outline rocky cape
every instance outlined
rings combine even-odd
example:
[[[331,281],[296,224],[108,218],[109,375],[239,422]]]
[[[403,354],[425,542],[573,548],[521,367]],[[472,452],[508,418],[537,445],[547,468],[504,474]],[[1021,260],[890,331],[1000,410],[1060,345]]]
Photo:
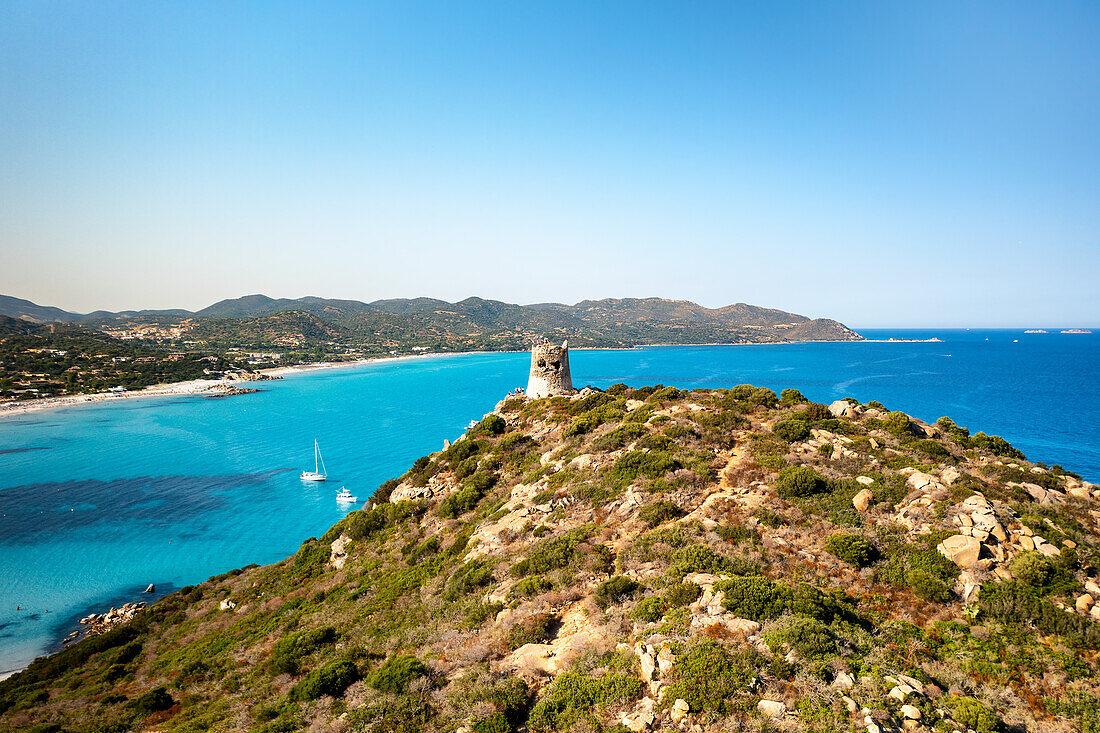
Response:
[[[1004,440],[941,420],[931,426],[876,403],[813,404],[791,389],[781,394],[745,385],[726,390],[615,387],[537,401],[510,395],[462,438],[379,487],[370,501],[281,563],[234,570],[168,596],[0,684],[0,730],[455,731],[465,733],[580,731],[1050,731],[1097,730],[1100,707],[1097,649],[1100,644],[1100,489],[1061,467],[1031,462]]]

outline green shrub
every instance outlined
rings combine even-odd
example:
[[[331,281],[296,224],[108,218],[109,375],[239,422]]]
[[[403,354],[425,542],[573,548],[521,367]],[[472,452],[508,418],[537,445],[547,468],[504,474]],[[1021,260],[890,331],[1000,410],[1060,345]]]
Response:
[[[811,468],[804,466],[795,466],[783,469],[776,484],[777,491],[782,498],[787,499],[807,496],[825,491],[827,485],[823,477]]]
[[[812,402],[807,404],[802,413],[803,419],[813,422],[826,420],[830,420],[834,417],[825,404]]]
[[[946,583],[938,577],[924,570],[918,568],[910,571],[907,576],[909,586],[915,595],[925,600],[943,603],[953,600],[954,595]]]
[[[962,696],[946,699],[951,711],[952,719],[977,733],[997,733],[1003,729],[1003,725],[992,710],[975,698]]]
[[[900,438],[911,436],[913,431],[912,423],[908,415],[899,411],[895,411],[889,413],[884,420],[884,428],[890,433]]]
[[[747,400],[750,404],[762,406],[770,408],[775,407],[779,401],[775,393],[771,390],[767,388],[762,387],[753,389],[751,393],[748,395]]]
[[[511,649],[516,649],[528,643],[548,643],[552,636],[552,631],[558,620],[550,613],[539,613],[528,617],[515,624],[508,634],[508,644]]]
[[[512,590],[512,596],[526,597],[535,596],[552,589],[552,583],[541,576],[533,575],[525,578],[516,583]]]
[[[389,502],[391,493],[400,483],[397,479],[391,478],[382,483],[373,493],[369,503],[376,505],[383,504]]]
[[[715,584],[715,590],[725,592],[722,606],[741,617],[760,621],[777,617],[782,614],[786,606],[785,588],[762,576],[751,576],[747,577],[735,577]]]
[[[909,447],[914,449],[941,461],[951,458],[951,453],[940,442],[930,439],[920,439],[912,442]]]
[[[670,501],[664,500],[660,500],[649,503],[638,512],[638,516],[651,527],[656,526],[670,520],[678,518],[686,514],[678,505]]]
[[[1009,570],[1015,579],[1027,586],[1041,590],[1048,586],[1055,577],[1056,571],[1054,563],[1043,554],[1035,551],[1023,552],[1012,560],[1009,566]]]
[[[928,538],[919,543],[896,542],[886,553],[887,558],[886,563],[875,568],[879,579],[900,588],[907,588],[913,591],[917,596],[929,601],[946,602],[954,597],[950,587],[960,572],[958,567],[936,550]]]
[[[529,730],[539,733],[548,733],[552,731],[570,731],[586,725],[598,730],[603,727],[591,712],[593,708],[625,704],[641,697],[644,688],[642,681],[633,676],[609,671],[600,678],[590,678],[572,670],[559,676],[535,705],[527,722]]]
[[[610,472],[611,479],[621,485],[627,485],[640,477],[657,478],[679,467],[678,463],[669,453],[662,451],[633,450],[626,453],[617,459]]]
[[[534,574],[541,574],[568,566],[573,560],[577,546],[587,538],[595,529],[590,525],[586,525],[570,531],[558,537],[542,540],[532,548],[527,558],[513,565],[510,570],[511,574],[516,577]]]
[[[644,622],[654,623],[660,620],[668,609],[668,605],[665,597],[661,596],[652,596],[641,600],[637,603],[631,614],[635,618]]]
[[[146,714],[166,710],[175,705],[175,701],[165,687],[157,687],[143,694],[134,700],[132,704],[134,708],[137,712]]]
[[[410,683],[429,674],[428,668],[413,655],[398,655],[389,658],[380,666],[369,674],[366,679],[367,685],[379,691],[401,694],[405,693]]]
[[[624,424],[597,438],[591,443],[592,451],[612,451],[623,447],[647,433],[647,429],[644,425],[636,423],[624,423]]]
[[[775,424],[772,428],[772,433],[783,440],[790,442],[805,440],[811,435],[810,425],[804,420],[797,418],[791,418]]]
[[[1000,436],[992,435],[987,435],[982,431],[970,437],[969,442],[969,446],[973,448],[978,448],[987,450],[996,455],[1021,460],[1025,460],[1025,455]]]
[[[838,533],[830,536],[826,541],[826,550],[839,559],[849,564],[860,568],[868,566],[875,560],[875,548],[858,534]]]
[[[619,603],[624,598],[634,593],[639,587],[637,582],[624,576],[614,576],[598,585],[595,594],[595,598],[598,605],[603,608]]]
[[[699,544],[692,544],[675,550],[671,556],[671,572],[675,575],[682,577],[688,573],[697,572],[715,573],[727,571],[732,567],[729,558],[719,554],[705,545]]]
[[[791,388],[782,390],[780,394],[780,400],[783,404],[792,405],[805,403],[810,401],[798,390]]]
[[[1100,625],[1085,617],[1062,610],[1037,594],[1034,588],[1015,582],[990,581],[983,585],[979,594],[979,603],[983,615],[1006,623],[1014,623],[1032,626],[1045,633],[1062,635],[1072,647],[1091,650],[1100,645]]]
[[[321,647],[335,642],[337,637],[335,627],[327,626],[316,629],[311,629],[293,633],[281,639],[274,645],[271,666],[272,671],[276,673],[284,673],[294,675],[298,674],[301,659]]]
[[[492,579],[492,565],[486,560],[479,558],[463,564],[452,576],[444,593],[444,599],[450,601],[469,594],[490,583]]]
[[[766,635],[766,640],[774,649],[784,645],[803,658],[809,660],[819,660],[834,656],[838,650],[837,638],[830,628],[817,619],[801,616],[796,616],[784,620]]]
[[[688,704],[692,713],[715,712],[722,715],[732,712],[737,694],[747,690],[763,660],[763,656],[747,645],[734,654],[715,641],[707,640],[695,642],[679,655],[672,671],[672,682],[662,696],[662,700],[672,701],[682,697]]]
[[[444,498],[439,505],[438,512],[441,517],[448,518],[454,518],[474,509],[487,492],[495,483],[497,479],[496,474],[489,471],[479,470],[464,479],[462,489]]]
[[[324,695],[339,697],[348,686],[359,679],[359,672],[357,668],[352,662],[345,660],[334,660],[311,672],[290,690],[288,695],[291,700],[303,702],[315,700]]]
[[[504,419],[497,415],[493,414],[488,414],[469,431],[469,436],[488,435],[499,435],[505,432],[506,426]]]
[[[773,511],[763,507],[760,507],[753,511],[752,516],[767,527],[776,528],[787,525],[787,521],[781,516]]]
[[[443,457],[452,464],[458,463],[466,460],[476,455],[488,445],[487,441],[483,440],[476,440],[472,438],[455,441],[448,449],[443,452]]]
[[[677,583],[669,586],[664,593],[664,597],[667,603],[668,607],[672,608],[685,606],[693,602],[701,596],[702,590],[700,586],[694,583]]]

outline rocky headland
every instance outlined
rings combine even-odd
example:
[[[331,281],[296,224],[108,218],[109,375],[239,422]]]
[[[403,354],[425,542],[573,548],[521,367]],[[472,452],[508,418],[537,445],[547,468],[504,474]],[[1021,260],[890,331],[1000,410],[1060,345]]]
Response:
[[[1100,489],[1067,469],[1030,461],[1004,439],[968,430],[945,417],[931,425],[873,402],[812,403],[791,389],[777,394],[751,386],[695,391],[617,386],[539,400],[511,394],[462,438],[379,487],[369,502],[279,564],[235,570],[170,595],[0,684],[0,730],[68,730],[445,731],[484,733],[575,731],[868,731],[1091,731],[1100,727],[1100,504]]]

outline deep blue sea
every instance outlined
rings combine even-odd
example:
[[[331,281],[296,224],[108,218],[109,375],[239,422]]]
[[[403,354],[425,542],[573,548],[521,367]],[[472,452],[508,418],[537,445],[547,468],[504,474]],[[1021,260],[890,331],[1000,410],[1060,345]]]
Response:
[[[263,392],[230,398],[166,397],[128,400],[0,418],[0,672],[21,667],[56,644],[85,613],[143,597],[140,591],[153,582],[160,594],[249,563],[270,563],[293,553],[304,538],[320,535],[346,512],[333,499],[341,485],[365,500],[381,481],[403,472],[414,458],[440,448],[444,438],[455,438],[514,387],[526,385],[527,354],[473,354],[379,363],[301,373],[261,384]],[[665,347],[618,351],[573,351],[570,357],[574,383],[606,387],[614,382],[712,388],[750,382],[777,390],[795,387],[812,399],[827,403],[845,396],[878,401],[929,421],[946,414],[972,429],[1003,435],[1034,460],[1060,464],[1100,483],[1100,389],[1100,335],[1026,335],[1020,330],[864,330],[868,339],[941,337],[942,343],[839,343],[718,347]],[[325,484],[302,485],[297,473],[312,466],[313,439],[318,438],[331,479]]]

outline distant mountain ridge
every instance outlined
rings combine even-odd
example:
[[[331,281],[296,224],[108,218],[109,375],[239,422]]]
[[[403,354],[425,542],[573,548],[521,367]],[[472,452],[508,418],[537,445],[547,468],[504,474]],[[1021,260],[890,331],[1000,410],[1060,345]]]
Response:
[[[573,305],[550,303],[523,305],[472,297],[454,303],[432,298],[386,299],[369,302],[314,297],[291,299],[255,294],[220,301],[195,312],[179,309],[76,313],[8,296],[0,296],[0,315],[37,323],[77,323],[108,330],[120,328],[120,323],[187,321],[193,338],[212,344],[314,343],[350,344],[365,341],[393,345],[412,341],[431,347],[470,349],[507,349],[520,347],[530,338],[541,336],[569,338],[578,346],[625,346],[667,343],[740,343],[809,340],[857,340],[863,337],[832,319],[811,319],[803,315],[742,303],[711,309],[689,301],[651,298],[585,300]]]

